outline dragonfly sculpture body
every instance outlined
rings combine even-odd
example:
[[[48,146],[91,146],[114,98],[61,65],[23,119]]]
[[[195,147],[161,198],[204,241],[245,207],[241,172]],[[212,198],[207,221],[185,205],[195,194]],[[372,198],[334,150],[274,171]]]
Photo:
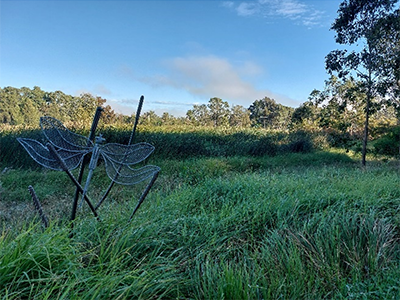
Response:
[[[133,168],[134,165],[144,161],[154,150],[153,146],[145,142],[128,145],[113,143],[104,144],[104,139],[100,136],[96,137],[96,142],[93,143],[90,139],[69,131],[59,120],[46,116],[40,118],[40,124],[42,131],[49,144],[44,145],[36,140],[25,138],[16,138],[19,142],[36,162],[45,167],[54,170],[63,170],[69,175],[82,193],[82,203],[86,196],[93,173],[97,165],[98,160],[101,156],[105,163],[106,172],[109,178],[115,183],[126,185],[133,185],[149,178],[156,177],[161,168],[151,165],[146,165],[140,168]],[[70,171],[78,167],[82,162],[84,157],[90,153],[92,154],[89,164],[89,170],[84,189],[74,178]]]

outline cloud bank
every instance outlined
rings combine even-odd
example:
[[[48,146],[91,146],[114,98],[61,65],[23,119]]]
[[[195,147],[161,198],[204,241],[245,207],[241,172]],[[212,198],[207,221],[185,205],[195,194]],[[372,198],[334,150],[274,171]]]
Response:
[[[285,105],[297,105],[296,101],[282,95],[277,94],[267,89],[260,89],[250,82],[247,78],[253,78],[262,74],[263,72],[262,68],[249,60],[238,65],[234,65],[226,59],[211,55],[209,56],[199,56],[179,57],[168,60],[165,63],[167,75],[162,75],[150,76],[139,79],[144,83],[157,87],[171,87],[179,90],[183,90],[195,96],[203,98],[219,97],[227,101],[242,105],[246,107],[256,100],[268,96]]]

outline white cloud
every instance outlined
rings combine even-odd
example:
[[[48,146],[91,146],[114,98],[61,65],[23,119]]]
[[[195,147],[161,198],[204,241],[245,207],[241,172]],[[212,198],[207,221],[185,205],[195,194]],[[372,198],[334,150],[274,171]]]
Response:
[[[319,25],[325,12],[317,10],[313,7],[304,3],[304,2],[297,0],[257,0],[255,1],[245,1],[237,3],[230,1],[223,4],[224,7],[235,10],[239,16],[260,16],[268,18],[275,17],[280,17],[298,21],[298,23],[308,27],[311,27]]]
[[[275,4],[275,10],[277,14],[287,17],[296,19],[309,11],[306,5],[292,0],[287,0],[285,1],[279,1],[279,2]]]
[[[273,93],[266,89],[260,89],[245,79],[247,77],[256,76],[263,73],[262,68],[253,62],[248,61],[244,62],[239,65],[234,65],[226,59],[210,55],[211,56],[199,56],[179,57],[171,59],[165,62],[167,70],[167,74],[151,76],[139,79],[144,82],[153,86],[161,87],[165,86],[185,91],[193,95],[207,100],[212,97],[219,97],[234,104],[239,104],[247,107],[253,102],[266,96],[274,98],[279,102],[288,105],[296,105],[297,103],[287,97]]]
[[[246,76],[254,76],[262,74],[264,72],[262,68],[258,65],[253,62],[249,61],[245,61],[242,66],[238,67],[238,71],[242,74]]]
[[[256,3],[247,2],[243,2],[238,5],[236,9],[236,10],[239,16],[248,16],[256,14],[260,12],[260,6]]]

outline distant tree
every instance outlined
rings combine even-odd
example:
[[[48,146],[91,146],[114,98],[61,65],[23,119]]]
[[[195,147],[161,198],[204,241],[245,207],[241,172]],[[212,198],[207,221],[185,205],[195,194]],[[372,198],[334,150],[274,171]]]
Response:
[[[340,44],[361,46],[361,50],[348,52],[347,50],[335,50],[329,53],[326,58],[326,67],[329,73],[337,73],[340,78],[349,78],[356,75],[359,78],[358,91],[364,94],[365,112],[364,132],[362,154],[362,163],[365,167],[366,161],[366,156],[370,115],[373,111],[373,106],[379,106],[389,90],[389,86],[394,86],[393,81],[395,70],[390,67],[391,63],[384,63],[394,56],[390,53],[398,53],[398,42],[393,42],[392,38],[388,35],[380,35],[386,26],[395,27],[393,23],[396,19],[396,13],[393,9],[398,0],[344,0],[340,5],[338,12],[338,16],[330,29],[336,31],[336,42]],[[382,43],[387,43],[387,47],[393,49],[380,52]]]
[[[239,105],[235,105],[231,108],[229,116],[229,125],[233,127],[246,127],[250,126],[251,123],[250,118],[250,114],[249,110]]]
[[[228,125],[229,119],[229,103],[219,98],[215,97],[210,99],[208,104],[207,106],[209,111],[209,115],[210,119],[215,127],[223,125]]]
[[[259,124],[266,128],[272,128],[276,120],[279,115],[279,106],[274,99],[267,97],[262,98],[264,99],[254,101],[249,108],[250,114],[250,118],[254,124]]]
[[[174,116],[167,112],[164,112],[161,117],[162,124],[165,125],[174,125],[176,124],[180,122],[174,117]]]
[[[385,18],[379,19],[379,25],[375,29],[379,31],[374,36],[378,37],[379,41],[377,44],[378,52],[381,54],[381,63],[386,66],[382,69],[387,71],[386,76],[391,79],[386,81],[386,85],[382,88],[387,91],[387,104],[393,106],[397,119],[397,123],[400,124],[400,9],[397,9],[394,13],[389,15]],[[386,59],[382,59],[383,56]]]
[[[19,93],[17,89],[10,87],[6,87],[0,90],[0,118],[1,122],[13,125],[23,122],[22,116],[21,116],[18,103],[19,103]]]
[[[37,124],[39,115],[40,115],[39,106],[36,100],[32,97],[30,89],[25,88],[19,89],[12,87],[6,87],[0,90],[0,122],[4,124],[16,125],[20,124],[29,125],[33,125]]]
[[[58,119],[64,123],[69,121],[73,125],[81,127],[90,126],[97,106],[103,107],[104,111],[102,115],[102,123],[112,123],[116,122],[118,117],[109,105],[106,105],[106,100],[100,97],[96,97],[88,93],[83,94],[78,97],[71,96],[66,94],[61,91],[45,92],[36,86],[32,89],[26,87],[18,88],[10,87],[0,88],[0,124],[5,124],[16,125],[21,124],[38,126],[39,122],[39,118],[44,115],[51,116]]]
[[[278,104],[280,109],[279,110],[279,116],[276,118],[274,128],[278,130],[287,130],[290,128],[291,124],[292,115],[294,111],[294,108]]]
[[[323,91],[314,90],[310,98],[314,103],[314,104],[319,106],[318,117],[318,123],[320,127],[333,129],[344,133],[348,132],[353,134],[359,131],[358,128],[363,128],[359,121],[362,119],[363,111],[363,94],[359,92],[358,84],[360,84],[352,78],[346,80],[342,80],[332,75],[329,80],[325,81],[325,87]]]
[[[264,97],[263,99],[254,101],[249,108],[250,115],[250,119],[254,125],[260,125],[264,128],[283,130],[287,129],[291,122],[291,117],[293,112],[293,108],[288,107],[278,103],[275,100],[268,97]]]
[[[291,126],[295,128],[299,128],[307,130],[314,130],[318,128],[318,124],[319,114],[320,109],[317,104],[312,101],[312,97],[320,91],[314,90],[309,100],[303,103],[293,111],[291,118]]]
[[[101,117],[101,122],[104,124],[123,123],[123,116],[119,114],[115,113],[115,112],[110,105],[106,105],[106,99],[100,98],[102,97],[97,96],[96,99],[96,106],[99,107],[99,106],[103,108],[103,111]]]
[[[206,126],[211,124],[211,120],[208,108],[205,104],[200,104],[202,105],[193,105],[193,109],[187,111],[186,116],[187,118],[192,124]]]
[[[153,125],[160,126],[162,123],[162,119],[152,110],[149,111],[142,114],[139,120],[139,123],[145,125]]]

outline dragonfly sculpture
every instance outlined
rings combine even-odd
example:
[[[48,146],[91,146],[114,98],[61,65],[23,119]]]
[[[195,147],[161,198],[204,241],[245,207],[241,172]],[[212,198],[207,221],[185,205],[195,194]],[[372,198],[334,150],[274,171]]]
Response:
[[[88,138],[70,131],[59,120],[46,116],[40,118],[40,126],[47,141],[46,146],[37,140],[26,138],[16,138],[19,142],[36,162],[45,167],[54,170],[61,170],[67,173],[76,186],[78,191],[82,193],[80,206],[85,199],[93,213],[97,217],[96,210],[104,200],[113,184],[133,185],[150,178],[153,178],[142,195],[137,206],[132,214],[131,218],[143,201],[152,185],[156,179],[160,170],[159,166],[148,165],[138,168],[134,168],[133,166],[145,160],[154,151],[154,147],[150,144],[144,142],[125,145],[117,143],[110,143],[104,144],[104,138],[100,135],[96,137],[94,142]],[[104,160],[106,172],[112,183],[106,193],[95,208],[87,195],[91,179],[100,157]],[[70,171],[81,165],[84,159],[90,152],[91,154],[89,165],[89,170],[84,187],[81,184],[73,175]],[[75,200],[71,219],[75,219],[76,207]]]

